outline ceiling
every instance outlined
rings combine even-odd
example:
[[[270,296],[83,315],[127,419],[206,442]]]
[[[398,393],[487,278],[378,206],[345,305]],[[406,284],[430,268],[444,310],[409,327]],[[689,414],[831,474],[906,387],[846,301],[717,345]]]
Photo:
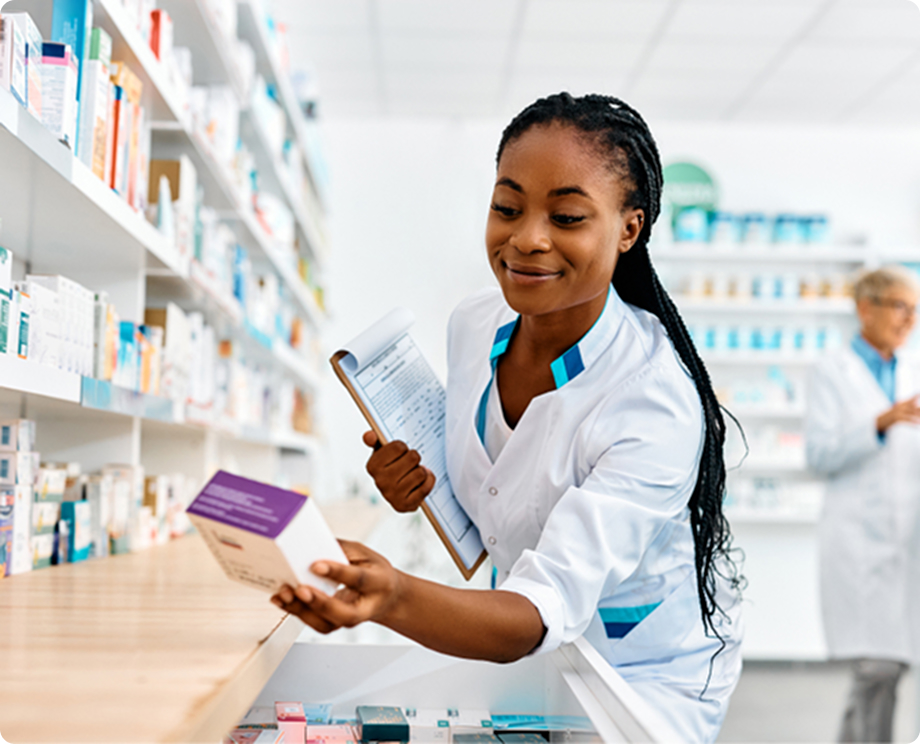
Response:
[[[507,117],[537,97],[561,90],[609,93],[623,98],[649,117],[672,120],[861,124],[918,126],[921,107],[919,55],[919,9],[910,0],[272,0],[273,15],[287,26],[292,66],[317,72],[322,117]]]

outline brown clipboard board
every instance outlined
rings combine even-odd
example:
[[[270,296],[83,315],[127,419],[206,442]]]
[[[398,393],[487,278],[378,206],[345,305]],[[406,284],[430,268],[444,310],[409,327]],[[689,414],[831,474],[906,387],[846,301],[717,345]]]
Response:
[[[340,361],[350,353],[341,349],[330,358],[330,363],[337,377],[344,386],[382,444],[386,444],[388,441],[369,410],[352,384],[347,375],[340,367]],[[471,579],[487,556],[487,551],[484,549],[470,570],[466,567],[432,512],[428,504],[423,501],[421,508],[440,539],[447,549],[456,566],[467,581]]]

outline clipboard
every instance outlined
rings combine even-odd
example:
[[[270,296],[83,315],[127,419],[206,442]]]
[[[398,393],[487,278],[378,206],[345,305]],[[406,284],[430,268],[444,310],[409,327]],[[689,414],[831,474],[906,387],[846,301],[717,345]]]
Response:
[[[407,369],[387,362],[400,354],[413,356],[415,366],[424,365],[425,374],[437,385],[443,397],[443,389],[408,333],[408,328],[413,322],[412,313],[399,307],[387,315],[329,358],[333,370],[382,444],[386,444],[393,438],[388,433],[365,389],[361,388],[358,379],[362,374],[371,375],[376,364],[381,368],[373,384],[377,390],[382,390],[388,381],[399,380],[394,376]],[[422,510],[451,556],[460,573],[469,581],[487,556],[476,527],[465,513],[451,490],[444,465],[432,468],[426,457],[443,458],[443,430],[440,437],[441,452],[432,452],[438,443],[432,440],[431,422],[439,413],[437,400],[430,400],[430,429],[427,433],[428,449],[420,449],[419,442],[411,441],[411,437],[403,438],[409,447],[420,450],[424,464],[436,473],[436,486],[421,505]],[[440,503],[435,505],[428,503],[435,496]],[[443,402],[442,398],[440,416],[443,421]]]

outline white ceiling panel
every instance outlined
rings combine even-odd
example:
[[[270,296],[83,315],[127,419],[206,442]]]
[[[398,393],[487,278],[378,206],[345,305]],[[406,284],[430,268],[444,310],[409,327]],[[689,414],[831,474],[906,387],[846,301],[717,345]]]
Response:
[[[585,39],[601,37],[610,38],[625,38],[642,42],[652,33],[670,5],[669,0],[528,0],[526,7],[522,32],[524,38],[535,37],[569,35]]]
[[[437,68],[457,71],[486,70],[498,75],[506,60],[509,41],[506,35],[489,35],[469,33],[445,34],[394,33],[385,35],[382,40],[382,51],[384,64],[388,72],[394,68],[425,69]]]
[[[529,38],[520,40],[514,62],[516,71],[527,72],[568,70],[580,70],[586,72],[628,70],[634,65],[645,47],[643,43],[632,41],[619,37],[603,42],[591,40],[578,40],[545,37],[538,39]]]
[[[277,0],[272,4],[276,17],[290,27],[306,28],[315,31],[344,31],[369,27],[369,4],[371,0],[336,0],[332,3],[328,0]]]
[[[848,123],[882,125],[921,126],[921,88],[918,84],[918,80],[921,75],[921,70],[917,66],[909,72],[880,90],[876,95],[868,96],[860,101],[847,114],[844,120]]]
[[[830,75],[856,84],[860,81],[867,81],[878,76],[888,75],[918,56],[918,48],[899,44],[882,45],[832,44],[811,43],[802,45],[793,50],[776,66],[777,74],[799,74],[807,79],[814,75],[826,76]]]
[[[366,30],[346,32],[307,32],[289,28],[288,41],[291,59],[305,64],[313,64],[323,71],[328,67],[352,67],[373,65],[374,58],[371,34]]]
[[[724,105],[738,97],[749,83],[749,77],[729,74],[719,76],[713,75],[705,76],[699,75],[648,73],[643,75],[632,88],[632,94],[636,96],[648,96],[658,99],[666,99],[673,96],[676,100],[697,98],[722,101]]]
[[[743,43],[737,41],[719,42],[698,40],[693,42],[677,41],[657,45],[649,58],[645,70],[651,73],[665,73],[684,72],[688,74],[711,75],[717,76],[729,73],[740,75],[751,75],[762,69],[776,55],[782,44],[781,40]]]
[[[460,2],[444,0],[368,0],[377,3],[378,20],[383,33],[413,31],[440,32],[480,32],[488,34],[509,33],[513,26],[517,7],[517,0],[464,0]]]
[[[335,66],[319,73],[319,84],[324,98],[328,95],[338,97],[362,97],[371,99],[379,95],[378,84],[378,73],[371,65],[364,68],[343,68]]]
[[[447,72],[424,69],[412,71],[402,71],[397,74],[388,72],[385,76],[385,89],[389,99],[404,98],[455,96],[467,98],[479,96],[494,105],[500,90],[500,76],[490,73],[473,74],[469,73]]]
[[[388,106],[389,115],[397,117],[424,117],[475,118],[483,118],[495,116],[495,102],[485,100],[480,94],[468,96],[458,96],[454,95],[446,96],[428,95],[420,97],[416,96],[397,96],[391,97]]]
[[[918,45],[921,16],[917,5],[909,0],[877,0],[858,2],[854,0],[838,0],[814,31],[813,36],[817,38],[855,41],[860,40],[905,40]]]
[[[793,36],[808,22],[821,6],[810,2],[779,4],[772,0],[738,0],[732,3],[720,2],[696,2],[692,4],[680,4],[672,16],[661,41],[667,42],[673,39],[706,38],[732,39],[737,42],[742,40],[787,39]]]
[[[624,94],[625,73],[599,74],[572,73],[568,75],[562,72],[543,74],[517,75],[513,77],[507,93],[508,99],[516,109],[520,109],[541,97],[564,91],[577,95],[596,93],[617,96]]]

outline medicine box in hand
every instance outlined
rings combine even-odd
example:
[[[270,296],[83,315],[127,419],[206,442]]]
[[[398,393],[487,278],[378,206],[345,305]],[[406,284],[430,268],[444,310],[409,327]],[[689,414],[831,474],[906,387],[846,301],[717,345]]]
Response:
[[[314,499],[260,482],[218,471],[187,509],[189,517],[230,579],[274,594],[285,584],[292,586],[308,584],[330,594],[336,591],[336,583],[310,573],[310,565],[319,560],[348,564],[348,560],[323,518]]]

